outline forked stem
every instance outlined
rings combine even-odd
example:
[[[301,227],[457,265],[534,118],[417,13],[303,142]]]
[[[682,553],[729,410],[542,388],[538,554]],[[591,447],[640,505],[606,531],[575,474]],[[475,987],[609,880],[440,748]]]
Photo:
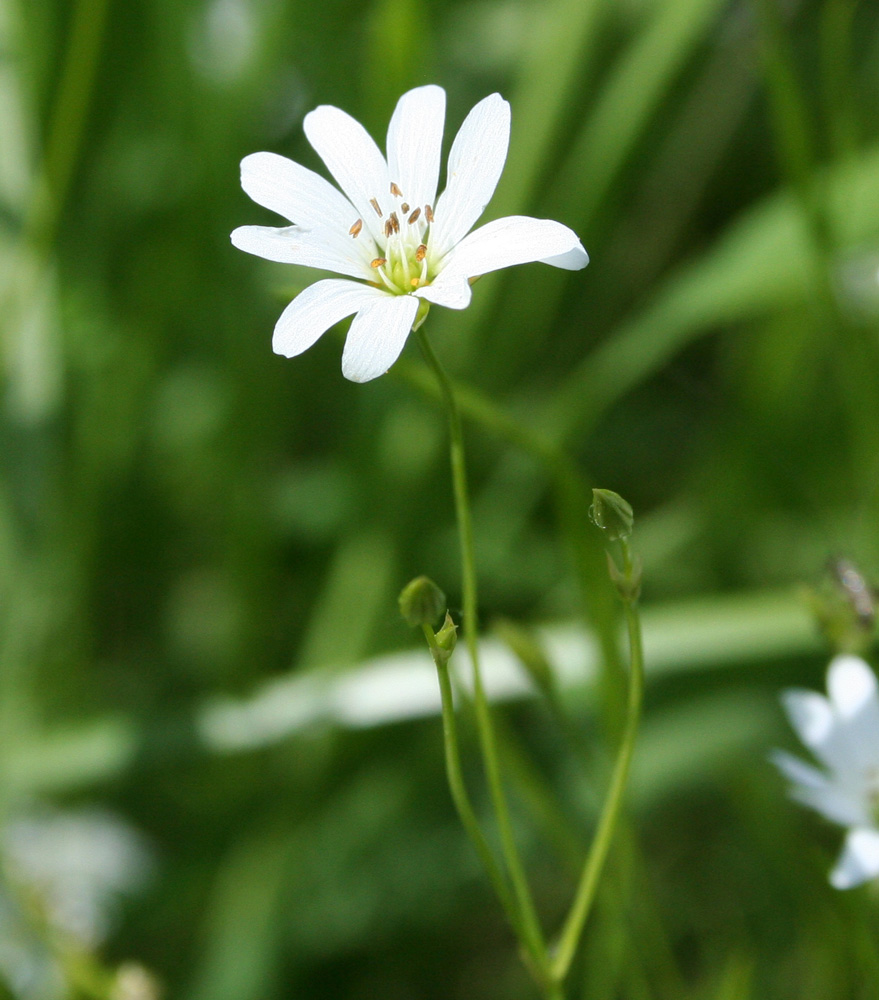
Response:
[[[472,665],[475,715],[487,781],[499,830],[502,852],[512,886],[523,944],[533,964],[541,971],[545,969],[547,961],[546,947],[514,836],[508,807],[501,777],[495,735],[481,674],[478,645],[477,586],[472,523],[461,418],[452,383],[433,350],[422,327],[417,333],[424,357],[436,376],[447,413],[450,436],[450,453],[457,523],[459,535],[462,573],[463,631]]]
[[[500,901],[517,935],[522,938],[522,929],[518,911],[503,872],[498,865],[482,831],[466,789],[461,764],[453,695],[448,666],[448,656],[438,647],[435,635],[429,625],[423,624],[422,628],[437,669],[441,695],[444,743],[447,776],[453,801],[465,830],[472,842]]]

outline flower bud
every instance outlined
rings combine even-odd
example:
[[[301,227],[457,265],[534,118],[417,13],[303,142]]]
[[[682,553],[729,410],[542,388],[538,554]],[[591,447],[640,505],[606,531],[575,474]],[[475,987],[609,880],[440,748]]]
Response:
[[[435,634],[436,645],[448,656],[452,653],[456,645],[457,639],[457,626],[447,611],[442,627]]]
[[[424,625],[432,626],[447,607],[445,595],[434,582],[425,576],[418,576],[405,586],[399,595],[399,606],[402,615],[410,626],[417,627]]]
[[[609,541],[627,539],[632,535],[634,517],[631,505],[618,494],[612,491],[603,489],[593,489],[593,503],[589,510],[590,517],[597,527],[605,531]]]

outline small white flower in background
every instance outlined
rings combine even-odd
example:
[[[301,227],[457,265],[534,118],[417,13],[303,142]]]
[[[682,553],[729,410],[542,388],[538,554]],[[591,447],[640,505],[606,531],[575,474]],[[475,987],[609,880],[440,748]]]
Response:
[[[6,983],[17,1000],[67,1000],[71,995],[66,975],[40,927],[43,922],[56,944],[62,940],[65,949],[92,951],[105,940],[122,897],[138,889],[149,869],[149,857],[139,835],[127,823],[103,811],[52,812],[44,809],[13,819],[0,832],[0,984]]]
[[[142,883],[149,869],[148,855],[140,837],[130,826],[111,814],[96,809],[75,812],[42,812],[12,820],[3,831],[0,848],[4,868],[15,883],[40,899],[45,917],[54,930],[88,948],[94,948],[107,937],[115,909],[121,897],[131,893]]]
[[[492,196],[506,161],[510,128],[510,105],[496,93],[482,100],[470,111],[455,139],[449,155],[445,191],[436,199],[445,113],[445,91],[431,84],[403,94],[388,125],[387,160],[362,126],[339,108],[321,105],[304,118],[305,135],[343,191],[309,169],[271,152],[248,155],[241,163],[242,188],[254,201],[294,223],[284,228],[245,226],[232,232],[232,242],[238,248],[270,260],[328,270],[356,280],[323,279],[308,287],[289,304],[274,327],[273,351],[291,358],[303,352],[334,324],[355,313],[343,351],[342,374],[356,382],[366,382],[386,372],[397,359],[411,330],[422,322],[430,303],[461,310],[470,303],[470,280],[494,270],[535,260],[573,271],[586,266],[588,257],[575,233],[558,222],[515,216],[499,219],[470,232]]]
[[[794,729],[826,770],[819,770],[782,751],[773,754],[774,762],[792,782],[791,796],[836,823],[848,828],[841,856],[830,876],[831,885],[840,889],[851,888],[879,876],[879,690],[875,674],[863,659],[852,655],[839,655],[830,662],[827,679],[828,697],[806,690],[788,690],[783,695],[783,703]]]

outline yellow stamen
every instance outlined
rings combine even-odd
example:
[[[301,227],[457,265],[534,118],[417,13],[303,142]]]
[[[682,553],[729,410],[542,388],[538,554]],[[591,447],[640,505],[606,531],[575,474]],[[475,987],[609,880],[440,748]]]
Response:
[[[355,238],[358,236],[362,229],[363,223],[361,219],[357,219],[355,223],[350,227],[349,231],[349,235]]]
[[[393,196],[398,197],[402,197],[402,193],[396,183],[392,181],[390,184],[390,192]]]
[[[419,218],[421,212],[421,208],[416,208],[411,214],[408,218],[407,222],[411,225]]]
[[[370,203],[376,212],[379,217],[384,216],[376,198],[370,199]]]
[[[372,260],[370,266],[375,269],[379,268],[388,262],[386,258],[377,258]]]

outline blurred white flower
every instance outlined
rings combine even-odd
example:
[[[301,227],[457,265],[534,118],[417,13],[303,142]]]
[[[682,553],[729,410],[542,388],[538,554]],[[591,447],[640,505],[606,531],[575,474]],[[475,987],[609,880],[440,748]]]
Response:
[[[62,813],[42,810],[11,820],[0,832],[0,979],[18,1000],[67,1000],[72,993],[52,942],[61,940],[66,948],[90,953],[107,937],[120,897],[139,887],[150,864],[141,839],[131,827],[106,812],[95,810]]]
[[[783,703],[791,723],[802,741],[826,769],[819,770],[782,751],[773,754],[774,762],[792,782],[791,796],[834,822],[848,828],[841,856],[830,876],[831,885],[840,889],[851,888],[879,876],[879,690],[875,674],[865,661],[854,655],[839,655],[830,662],[827,679],[828,697],[807,690],[788,690],[783,695]]]
[[[259,51],[260,25],[252,3],[247,0],[208,0],[194,24],[190,37],[190,54],[195,67],[211,82],[220,85],[237,82],[252,65]]]
[[[141,840],[132,828],[110,814],[95,809],[77,812],[41,813],[15,819],[5,829],[2,841],[3,866],[14,883],[39,899],[46,919],[55,931],[87,948],[94,948],[106,938],[117,901],[141,885],[148,868],[148,858]]]
[[[305,135],[343,191],[314,172],[279,155],[263,151],[246,157],[241,163],[242,187],[253,200],[294,223],[284,228],[245,226],[232,232],[232,242],[238,248],[270,260],[331,271],[357,280],[323,279],[308,287],[287,306],[274,329],[273,350],[290,358],[304,352],[332,325],[355,313],[343,351],[342,374],[355,382],[366,382],[386,372],[400,354],[410,331],[422,322],[431,303],[462,310],[470,303],[470,280],[491,271],[536,260],[572,271],[586,266],[588,257],[575,233],[560,223],[519,216],[504,217],[470,232],[492,196],[506,160],[510,127],[510,105],[495,93],[470,110],[449,152],[445,191],[436,200],[445,112],[445,91],[431,84],[403,94],[390,121],[387,139],[387,160],[362,126],[346,113],[332,106],[319,106],[304,118]]]

